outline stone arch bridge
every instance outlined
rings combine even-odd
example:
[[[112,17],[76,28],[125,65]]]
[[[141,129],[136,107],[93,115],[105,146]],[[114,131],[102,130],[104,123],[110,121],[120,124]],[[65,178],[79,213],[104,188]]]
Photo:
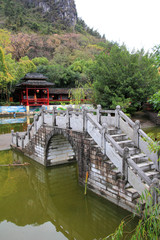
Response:
[[[78,161],[79,173],[79,181],[84,184],[86,172],[89,171],[88,187],[98,194],[103,196],[113,202],[130,211],[134,211],[137,198],[147,189],[151,189],[155,203],[160,200],[155,187],[159,189],[160,181],[160,163],[158,160],[159,156],[158,152],[154,153],[149,151],[148,145],[151,140],[143,131],[140,127],[140,121],[134,122],[122,112],[119,106],[114,110],[102,110],[100,104],[96,109],[87,109],[83,106],[81,110],[77,109],[73,109],[69,106],[66,110],[58,110],[55,108],[51,111],[46,110],[44,106],[39,114],[34,116],[34,122],[28,126],[27,132],[21,136],[17,133],[12,132],[12,140],[11,147],[21,151],[26,155],[45,166],[51,166],[59,164],[68,163],[74,160]]]

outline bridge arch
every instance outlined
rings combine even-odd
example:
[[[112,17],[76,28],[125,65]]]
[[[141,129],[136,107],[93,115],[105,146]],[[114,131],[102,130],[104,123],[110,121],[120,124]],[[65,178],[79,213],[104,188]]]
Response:
[[[79,132],[80,133],[75,132],[70,129],[66,129],[58,128],[55,127],[47,134],[45,148],[45,164],[46,166],[50,166],[60,164],[68,163],[72,161],[76,160],[77,162],[81,160],[83,156],[83,144],[84,134]]]

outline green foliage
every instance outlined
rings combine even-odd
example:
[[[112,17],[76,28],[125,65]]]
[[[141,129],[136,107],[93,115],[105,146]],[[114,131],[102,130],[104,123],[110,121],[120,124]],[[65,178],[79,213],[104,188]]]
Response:
[[[5,48],[9,45],[11,41],[10,40],[10,32],[6,31],[8,30],[0,29],[0,47]]]
[[[4,102],[0,102],[0,106],[20,106],[20,102],[6,102],[2,101]]]
[[[123,236],[124,221],[122,221],[116,230],[115,233],[111,234],[102,240],[108,240],[106,239],[115,240],[120,240]]]
[[[41,9],[37,7],[36,7],[31,3],[29,4],[24,1],[12,0],[6,0],[1,2],[1,13],[4,14],[5,18],[5,26],[9,29],[13,31],[31,31],[38,32],[42,34],[46,34],[61,33],[65,31],[72,32],[73,30],[68,27],[67,21],[60,19],[58,15],[59,15],[57,10],[58,9],[53,7],[52,11],[52,15],[55,19],[54,24],[52,23],[50,14],[46,14],[42,13]],[[88,27],[85,22],[81,19],[78,19],[77,24],[75,28],[76,32],[81,33],[86,35],[89,34],[96,37],[97,38],[101,39],[102,38],[98,31]],[[52,0],[53,3],[49,3],[54,5],[54,3]]]
[[[144,141],[148,142],[148,148],[150,151],[151,152],[157,153],[159,156],[158,162],[159,160],[160,162],[160,133],[157,133],[157,134],[155,137],[155,133],[150,133],[147,135],[151,138],[150,139],[146,138],[144,138]]]
[[[156,111],[160,111],[160,91],[156,92],[148,101],[150,103],[151,103]]]
[[[88,33],[93,36],[97,37],[98,38],[102,38],[100,34],[99,34],[97,30],[94,30],[94,29],[87,26],[85,22],[85,21],[80,18],[77,19],[77,25],[76,23],[75,29],[76,31],[83,34]],[[104,39],[104,36],[103,37]]]
[[[9,95],[8,97],[9,93],[8,87],[10,84],[10,83],[13,79],[13,78],[10,74],[8,70],[7,65],[5,61],[4,49],[3,51],[2,47],[0,47],[0,85],[2,92],[5,92],[6,99],[8,102]]]
[[[150,194],[150,192],[146,190],[146,191],[141,197],[141,201],[139,205],[137,207],[137,211],[140,215],[141,211],[141,204],[145,203],[145,206],[143,211],[142,218],[136,228],[135,234],[132,236],[131,240],[141,239],[148,240],[158,239],[160,235],[160,214],[159,216],[160,210],[160,203],[154,204],[154,202],[152,194],[153,189]],[[158,193],[159,195],[160,193],[159,189],[155,189]]]
[[[123,220],[115,232],[104,239],[105,240],[116,240],[128,239],[135,240],[158,240],[160,236],[160,214],[159,216],[160,210],[160,203],[154,204],[154,200],[152,195],[153,189],[150,194],[150,192],[146,190],[141,196],[140,201],[137,205],[137,213],[142,216],[137,225],[136,229],[135,229],[130,233],[125,233],[124,227],[126,223]],[[144,203],[144,207],[143,214],[141,209],[141,207]],[[159,195],[160,193],[159,189],[155,188],[155,191],[157,191]]]
[[[49,65],[47,66],[41,66],[37,68],[37,72],[43,73],[43,74],[47,76],[49,81],[55,83],[55,87],[61,87],[59,88],[68,87],[74,87],[75,85],[75,83],[80,77],[79,73],[73,71],[69,68],[65,68],[64,66],[58,65]]]
[[[110,107],[111,109],[115,109],[118,104],[121,108],[123,112],[128,113],[128,111],[127,111],[131,103],[131,99],[130,98],[124,99],[122,99],[118,97],[114,98],[113,97],[112,104]]]
[[[84,85],[83,85],[79,83],[75,84],[77,85],[76,88],[70,89],[69,94],[71,104],[73,104],[78,105],[82,103],[82,99],[84,104],[85,103],[89,101],[90,103],[92,102],[93,104],[92,97],[92,84],[89,82]]]
[[[7,101],[8,102],[11,91],[14,87],[17,82],[27,73],[30,72],[34,72],[36,69],[36,67],[32,61],[27,57],[21,58],[19,62],[17,62],[13,59],[11,54],[5,54],[3,49],[0,46],[0,86],[2,91],[1,92],[1,100]]]
[[[48,65],[49,63],[48,59],[44,57],[36,57],[32,59],[32,61],[36,66],[43,65]]]
[[[101,104],[103,107],[108,108],[113,105],[116,99],[121,99],[122,102],[124,99],[131,98],[131,106],[140,109],[143,103],[146,102],[148,96],[150,96],[155,92],[157,87],[160,87],[160,84],[156,68],[153,65],[153,59],[148,56],[148,55],[143,53],[143,51],[131,54],[128,52],[124,46],[118,47],[117,45],[113,45],[109,53],[106,53],[106,51],[102,52],[97,56],[95,61],[90,70],[89,74],[90,78],[94,83],[95,92],[95,96],[96,102]]]
[[[23,2],[12,0],[7,0],[2,2],[1,6],[3,10],[3,12],[1,9],[2,15],[4,12],[5,18],[5,26],[9,29],[13,31],[21,31],[19,30],[26,31],[30,31],[39,32],[45,34],[51,34],[55,32],[57,32],[52,25],[47,22],[47,21],[38,9],[36,9],[32,6],[33,7],[25,5],[25,7],[23,3]]]
[[[153,51],[153,55],[155,63],[155,64],[157,68],[160,67],[160,45],[156,45],[158,46],[154,46]]]
[[[6,0],[4,3],[4,13],[7,18],[6,21],[6,26],[12,30],[18,31],[16,30],[19,30],[22,26],[23,28],[24,22],[24,17],[25,13],[23,5],[19,3],[17,3],[14,1],[10,0]]]
[[[49,104],[52,105],[65,105],[70,104],[70,103],[69,99],[68,101],[53,101],[55,102],[50,101]]]
[[[71,101],[71,105],[72,104],[78,105],[81,104],[82,99],[85,99],[85,93],[84,89],[79,86],[78,87],[70,90],[69,95]]]

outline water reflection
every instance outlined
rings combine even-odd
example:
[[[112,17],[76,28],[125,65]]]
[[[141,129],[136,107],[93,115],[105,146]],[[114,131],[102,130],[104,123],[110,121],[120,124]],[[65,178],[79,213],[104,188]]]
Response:
[[[77,175],[77,166],[76,164],[57,167],[47,169],[42,166],[15,152],[10,151],[0,152],[0,160],[5,157],[3,154],[7,152],[14,161],[30,162],[30,166],[16,167],[0,167],[0,232],[5,236],[5,240],[12,238],[11,234],[7,239],[8,234],[7,229],[15,227],[15,231],[17,231],[17,238],[20,239],[21,229],[17,230],[17,226],[25,226],[22,231],[28,231],[28,225],[32,225],[32,226],[38,235],[38,239],[44,239],[44,235],[41,232],[42,226],[46,226],[46,238],[51,240],[50,235],[55,237],[51,239],[70,239],[85,240],[100,239],[113,232],[120,222],[120,220],[129,213],[90,192],[89,191],[87,197],[84,196],[84,189],[79,185]],[[134,224],[128,226],[128,230],[130,231]],[[23,239],[28,239],[27,234]],[[48,227],[50,229],[48,233],[47,232]]]
[[[27,126],[33,122],[33,117],[27,116],[25,117],[19,117],[13,118],[15,117],[9,118],[0,118],[0,134],[10,133],[12,129],[16,132],[19,131],[17,132],[22,132],[27,130]]]

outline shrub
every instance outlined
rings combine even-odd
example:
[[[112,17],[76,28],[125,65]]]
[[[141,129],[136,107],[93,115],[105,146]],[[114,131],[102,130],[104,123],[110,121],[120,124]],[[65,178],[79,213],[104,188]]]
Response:
[[[148,101],[149,103],[153,105],[154,110],[159,111],[160,111],[160,91],[156,92]]]

